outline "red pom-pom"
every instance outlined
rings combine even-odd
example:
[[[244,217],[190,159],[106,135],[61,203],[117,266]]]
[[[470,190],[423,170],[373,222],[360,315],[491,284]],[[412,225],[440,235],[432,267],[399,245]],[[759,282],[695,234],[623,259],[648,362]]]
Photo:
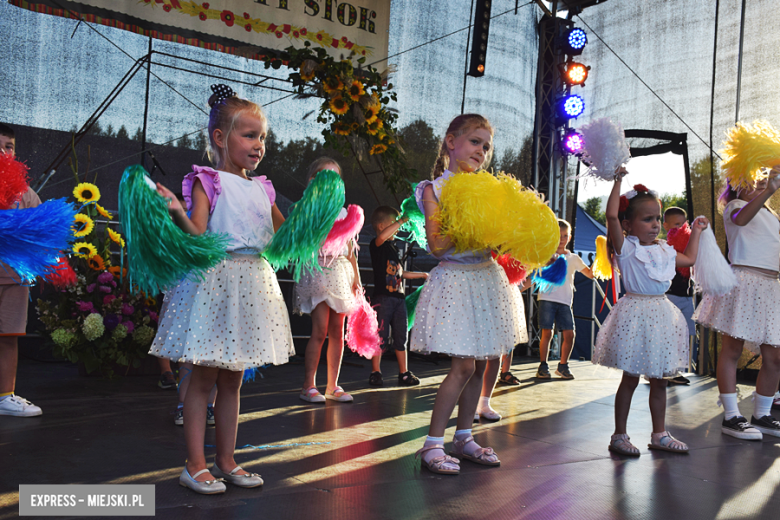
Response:
[[[28,188],[28,177],[27,175],[28,167],[24,164],[14,159],[11,155],[5,154],[0,154],[0,209],[4,210],[13,208]]]
[[[61,257],[57,265],[51,266],[51,272],[45,276],[45,280],[59,289],[64,289],[68,287],[76,285],[77,281],[77,275],[68,262],[67,258]]]
[[[619,209],[619,213],[625,213],[627,210],[629,205],[629,201],[627,197],[623,195],[620,198]]]
[[[492,256],[496,261],[505,271],[510,284],[513,285],[517,285],[523,282],[527,276],[527,268],[508,254],[498,255],[494,252],[492,252]]]
[[[688,223],[686,222],[679,228],[670,229],[667,233],[667,243],[673,247],[678,252],[684,252],[688,244],[691,234],[691,229]],[[690,268],[679,268],[676,270],[686,277],[690,277]]]
[[[642,184],[635,184],[633,188],[637,193],[642,193],[651,191],[647,188],[647,187]]]

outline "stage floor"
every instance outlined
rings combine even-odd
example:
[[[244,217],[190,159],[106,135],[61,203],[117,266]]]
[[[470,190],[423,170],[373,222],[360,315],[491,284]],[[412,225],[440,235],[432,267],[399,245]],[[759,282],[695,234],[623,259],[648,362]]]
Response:
[[[395,387],[397,365],[390,359],[382,361],[387,385],[380,390],[367,386],[370,362],[353,357],[346,359],[340,382],[356,398],[353,404],[310,405],[298,399],[303,367],[299,362],[265,370],[265,377],[243,387],[237,447],[236,459],[244,468],[262,474],[266,484],[260,489],[229,488],[223,496],[201,496],[177,484],[185,457],[183,429],[172,424],[177,392],[157,388],[155,377],[130,377],[112,381],[78,376],[74,366],[20,360],[18,392],[43,408],[45,414],[36,418],[0,417],[0,519],[18,517],[18,484],[130,483],[155,484],[157,517],[169,519],[228,518],[375,520],[458,519],[708,519],[777,518],[780,513],[780,438],[767,437],[763,442],[742,441],[721,435],[716,382],[708,377],[693,377],[691,385],[669,387],[668,430],[692,447],[688,456],[647,450],[651,428],[647,399],[649,386],[642,382],[636,392],[629,422],[629,435],[643,453],[637,460],[617,457],[606,450],[613,427],[613,399],[620,373],[583,362],[571,362],[575,380],[534,381],[536,364],[529,359],[515,360],[514,374],[523,381],[520,387],[498,386],[492,405],[505,416],[500,422],[475,424],[474,435],[483,446],[493,446],[503,462],[498,469],[463,462],[460,476],[437,476],[421,468],[414,455],[426,435],[435,393],[450,364],[411,360],[410,368],[422,378],[422,386],[410,389]],[[751,386],[740,385],[741,409],[748,416],[752,410]],[[448,446],[456,426],[453,418],[445,436]],[[214,429],[207,430],[206,444],[214,444]],[[207,448],[208,461],[213,461],[213,449]],[[323,381],[325,367],[321,363],[319,373]]]

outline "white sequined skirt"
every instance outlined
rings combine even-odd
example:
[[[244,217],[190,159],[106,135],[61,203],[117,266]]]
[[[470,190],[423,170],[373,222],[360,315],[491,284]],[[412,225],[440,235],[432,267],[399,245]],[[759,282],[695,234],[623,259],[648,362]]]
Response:
[[[520,285],[511,285],[511,294],[513,297],[518,308],[519,317],[518,322],[518,326],[520,331],[520,335],[517,344],[527,343],[529,339],[528,334],[525,313],[525,308],[522,293],[520,289]]]
[[[179,362],[239,371],[255,366],[286,363],[295,352],[290,327],[288,311],[275,274],[267,261],[256,255],[232,255],[204,274],[204,280],[200,282],[186,280],[166,295],[165,309],[149,354]]]
[[[725,296],[716,296],[705,294],[694,314],[693,319],[704,326],[714,330],[745,341],[744,346],[756,354],[760,353],[760,344],[766,344],[780,348],[780,281],[777,277],[751,269],[739,267],[732,267],[739,284]]]
[[[481,264],[466,265],[442,262],[430,272],[417,304],[415,322],[411,335],[410,350],[425,353],[437,352],[453,356],[480,359],[492,359],[507,353],[522,341],[525,322],[514,291],[501,267],[492,260]]]
[[[687,371],[689,360],[689,345],[688,328],[682,312],[663,295],[642,295],[629,293],[620,299],[609,313],[598,334],[592,358],[592,363],[622,370],[633,375],[645,375],[650,378],[660,378],[674,376],[679,372]]]
[[[321,257],[318,264],[323,268],[321,272],[306,273],[302,275],[299,282],[294,285],[294,298],[293,311],[298,314],[310,314],[317,305],[323,302],[331,309],[338,313],[348,313],[354,304],[354,296],[352,290],[355,275],[353,267],[347,256],[339,256],[328,266]]]

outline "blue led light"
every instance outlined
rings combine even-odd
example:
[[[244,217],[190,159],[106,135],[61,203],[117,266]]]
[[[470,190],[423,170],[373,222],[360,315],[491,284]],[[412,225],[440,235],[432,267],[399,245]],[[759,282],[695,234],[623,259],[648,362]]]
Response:
[[[570,118],[575,118],[579,116],[584,110],[584,101],[580,96],[576,95],[572,95],[567,97],[563,99],[562,104],[563,111],[566,116]]]
[[[587,41],[587,36],[585,31],[579,28],[572,28],[568,35],[568,43],[571,48],[575,50],[580,50],[586,45]]]
[[[563,143],[564,147],[568,153],[573,154],[577,154],[583,151],[584,143],[583,136],[574,130],[569,130],[564,136]]]

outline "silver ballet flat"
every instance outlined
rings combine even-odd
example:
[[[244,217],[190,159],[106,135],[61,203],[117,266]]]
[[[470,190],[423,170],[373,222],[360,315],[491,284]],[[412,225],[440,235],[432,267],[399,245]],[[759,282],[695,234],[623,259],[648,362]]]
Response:
[[[241,475],[236,475],[237,472],[242,470],[241,466],[236,466],[231,472],[227,473],[223,471],[214,463],[211,470],[211,474],[237,486],[247,488],[252,488],[262,486],[264,482],[260,475],[255,473],[248,473]]]
[[[226,492],[226,487],[222,478],[217,478],[213,480],[199,481],[195,480],[196,477],[209,471],[208,469],[204,469],[191,476],[185,465],[185,467],[179,479],[179,484],[201,494],[220,494]]]

